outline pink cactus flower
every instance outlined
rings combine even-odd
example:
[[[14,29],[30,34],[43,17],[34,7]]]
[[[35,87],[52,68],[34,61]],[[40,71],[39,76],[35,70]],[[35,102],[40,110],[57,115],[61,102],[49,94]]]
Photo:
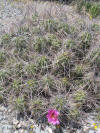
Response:
[[[53,109],[49,109],[48,112],[47,116],[46,116],[48,120],[48,122],[55,125],[59,125],[60,123],[59,119],[58,121],[59,112],[57,110]]]

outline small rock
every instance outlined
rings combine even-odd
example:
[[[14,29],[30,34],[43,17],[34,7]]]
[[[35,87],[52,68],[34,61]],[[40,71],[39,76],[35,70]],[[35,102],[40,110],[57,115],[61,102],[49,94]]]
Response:
[[[33,123],[34,123],[33,119],[29,119],[30,122]]]
[[[30,133],[26,130],[24,130],[24,133]]]
[[[17,131],[13,132],[16,133],[20,133]]]
[[[21,128],[20,133],[25,133],[25,131],[26,130],[22,129]]]
[[[83,131],[85,132],[90,128],[88,126],[84,126],[84,127]]]
[[[14,118],[13,123],[14,125],[18,125],[19,121],[15,119]]]
[[[89,132],[87,133],[98,133],[93,130],[89,130]]]
[[[22,127],[27,127],[27,123],[23,121],[20,122],[20,123]]]
[[[0,106],[0,112],[3,112],[7,110],[4,106]]]
[[[12,129],[12,126],[10,125],[3,125],[2,127],[3,133],[11,133]]]
[[[4,120],[3,119],[3,115],[0,114],[0,121]]]
[[[16,125],[16,128],[20,129],[21,128],[27,128],[27,126],[28,126],[26,122],[22,121]]]
[[[7,111],[10,113],[13,111],[10,109]]]
[[[47,132],[49,133],[53,133],[51,128],[47,127]]]
[[[21,128],[21,124],[19,123],[17,126],[18,129]]]

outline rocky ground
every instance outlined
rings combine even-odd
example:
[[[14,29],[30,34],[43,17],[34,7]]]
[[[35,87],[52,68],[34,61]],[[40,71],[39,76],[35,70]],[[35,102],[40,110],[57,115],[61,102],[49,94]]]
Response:
[[[38,128],[38,127],[35,123],[34,125],[34,121],[31,119],[26,120],[21,117],[20,116],[20,120],[18,116],[17,118],[17,112],[12,112],[11,109],[9,109],[3,106],[0,106],[0,133],[32,133],[30,132],[35,133],[39,133],[40,128]],[[46,130],[50,130],[48,127]],[[42,131],[41,133],[43,133]]]
[[[71,131],[75,133],[100,133],[100,128],[99,128],[96,130],[93,129],[93,124],[97,122],[94,120],[95,116],[94,114],[89,114],[87,118],[87,120],[86,118],[84,122],[83,120],[83,125],[81,129],[70,129],[68,128],[67,130],[63,129],[62,130],[60,129],[56,129],[55,131],[54,127],[48,127],[48,126],[43,130],[41,130],[40,126],[39,126],[35,124],[33,119],[27,119],[29,120],[24,119],[21,117],[19,118],[18,114],[10,109],[6,107],[2,106],[0,106],[0,133],[55,133],[53,132],[58,133],[71,133]],[[100,124],[100,123],[98,123],[96,124]]]
[[[50,127],[46,127],[45,130],[46,131],[40,131],[40,128],[36,125],[32,119],[26,120],[23,119],[23,118],[19,120],[17,116],[17,112],[13,112],[9,109],[3,106],[0,106],[0,133],[53,133],[52,129]],[[24,18],[27,14],[26,10],[29,9],[24,7],[26,6],[22,3],[14,3],[8,2],[5,0],[0,0],[0,35],[1,35],[6,32],[12,32],[16,30],[18,25],[24,23]],[[94,114],[89,114],[88,119],[87,117],[83,123],[82,129],[75,131],[77,133],[100,133],[100,129],[98,128],[96,131],[92,130],[93,128],[93,123],[97,123],[96,122],[94,119]],[[73,15],[74,15],[74,19],[75,19],[80,16],[77,16],[76,14],[72,14],[72,13],[69,6],[68,8],[70,13],[67,19],[71,18],[71,22],[73,22]],[[100,21],[98,19],[96,20],[91,21],[87,19],[87,24],[92,23],[94,21],[96,21],[96,23],[100,24]],[[62,133],[71,133],[67,128],[67,131],[64,131],[63,129]],[[97,35],[97,44],[99,43],[99,39],[100,35]],[[59,131],[55,131],[55,133],[61,133],[61,131],[57,130]],[[34,11],[35,9],[36,4],[34,7]],[[56,13],[57,11],[54,13],[57,15]],[[72,131],[73,133],[75,132],[73,131]],[[98,124],[100,124],[99,122]]]
[[[23,19],[24,13],[23,6],[25,5],[22,3],[18,4],[17,2],[16,4],[10,1],[8,2],[5,0],[0,0],[0,35],[6,32],[8,32],[12,29],[10,28],[13,27],[19,23],[17,22],[19,22]]]

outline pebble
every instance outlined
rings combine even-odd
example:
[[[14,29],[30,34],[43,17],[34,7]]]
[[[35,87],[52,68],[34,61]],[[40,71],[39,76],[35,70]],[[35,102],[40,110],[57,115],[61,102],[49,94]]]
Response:
[[[48,127],[47,130],[48,133],[53,133],[51,128]]]
[[[13,122],[14,125],[16,125],[20,122],[18,120],[14,119]]]
[[[22,129],[18,132],[23,133],[24,133],[24,130]]]
[[[0,121],[4,120],[3,119],[3,116],[1,112],[0,114]]]
[[[22,121],[20,123],[21,127],[27,127],[28,126],[26,122]]]
[[[2,128],[1,130],[4,132],[2,133],[11,133],[12,129],[12,125],[11,125],[5,124],[7,125],[2,125],[1,129]]]
[[[18,133],[20,131],[16,131],[13,133]]]
[[[21,124],[19,123],[17,126],[18,130],[19,129],[21,128]]]
[[[89,130],[89,132],[87,133],[100,133],[100,130],[94,131],[96,130]]]
[[[1,35],[5,32],[3,31],[9,32],[10,28],[13,22],[14,23],[16,24],[17,22],[16,23],[16,18],[23,18],[24,12],[23,13],[24,9],[22,7],[23,3],[20,3],[20,7],[17,3],[16,6],[11,4],[9,1],[5,0],[0,0],[0,35]]]
[[[4,106],[0,106],[0,112],[5,112],[7,110]]]

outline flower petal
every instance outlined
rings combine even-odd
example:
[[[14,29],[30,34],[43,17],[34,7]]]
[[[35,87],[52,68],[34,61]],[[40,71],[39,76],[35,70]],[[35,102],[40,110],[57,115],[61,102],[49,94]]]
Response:
[[[59,112],[57,110],[53,109],[49,109],[48,112],[48,114],[46,116],[48,120],[48,122],[53,124],[56,125],[56,124],[59,125],[60,123],[58,119]]]

